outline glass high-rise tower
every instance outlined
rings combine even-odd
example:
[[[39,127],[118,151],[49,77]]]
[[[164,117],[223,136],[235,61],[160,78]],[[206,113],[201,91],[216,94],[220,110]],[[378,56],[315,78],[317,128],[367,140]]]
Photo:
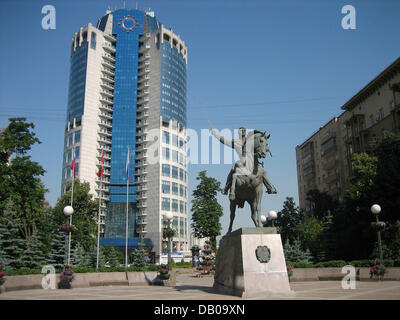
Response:
[[[172,223],[177,232],[173,242],[173,251],[186,253],[189,249],[188,225],[186,102],[187,49],[183,40],[171,30],[167,29],[154,17],[155,13],[121,9],[108,13],[99,19],[96,28],[90,23],[78,31],[73,38],[71,48],[69,89],[63,160],[62,192],[66,192],[66,183],[72,179],[70,165],[75,158],[77,179],[89,182],[91,192],[97,200],[101,197],[101,213],[102,235],[108,239],[125,239],[125,225],[127,194],[129,218],[128,231],[129,238],[145,238],[151,240],[155,254],[158,259],[163,249],[162,231],[165,213],[171,211],[174,215]],[[97,174],[102,165],[104,169],[101,179]],[[129,152],[128,175],[127,168],[128,148]]]

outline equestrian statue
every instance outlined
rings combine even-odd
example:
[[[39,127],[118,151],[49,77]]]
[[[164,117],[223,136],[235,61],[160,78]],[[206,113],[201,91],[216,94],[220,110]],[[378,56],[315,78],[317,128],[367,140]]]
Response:
[[[263,184],[265,185],[268,194],[276,194],[277,192],[275,188],[268,179],[267,174],[263,167],[263,163],[258,161],[266,157],[267,153],[271,154],[267,140],[271,137],[264,132],[257,130],[251,131],[246,135],[246,129],[243,127],[239,128],[239,139],[228,139],[221,136],[212,128],[210,123],[210,128],[212,135],[222,143],[232,148],[237,152],[239,159],[233,166],[228,176],[224,190],[222,192],[224,195],[229,193],[230,207],[230,222],[227,234],[231,233],[233,223],[235,216],[236,207],[243,208],[245,202],[248,202],[251,208],[251,217],[256,227],[262,227],[261,216],[261,202],[262,198]]]

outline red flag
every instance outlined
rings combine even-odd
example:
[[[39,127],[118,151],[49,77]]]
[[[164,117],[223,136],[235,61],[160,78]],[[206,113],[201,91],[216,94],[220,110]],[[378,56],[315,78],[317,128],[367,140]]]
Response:
[[[73,175],[75,179],[76,171],[75,161],[74,159],[71,163],[71,167],[70,165],[71,170],[73,170]]]
[[[97,174],[100,178],[101,177],[103,176],[103,171],[104,155],[102,150],[101,165],[101,166]]]

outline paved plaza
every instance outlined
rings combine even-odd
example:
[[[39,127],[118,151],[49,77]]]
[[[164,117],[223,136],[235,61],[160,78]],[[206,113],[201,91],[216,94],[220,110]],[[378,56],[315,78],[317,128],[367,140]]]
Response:
[[[38,289],[32,290],[11,291],[0,294],[0,300],[243,300],[238,297],[216,293],[212,287],[213,283],[213,277],[208,276],[200,278],[192,274],[179,274],[177,278],[176,286],[171,287],[155,286],[113,286],[101,287],[79,288],[68,290],[42,290]],[[290,282],[292,290],[297,294],[292,298],[275,298],[281,300],[385,300],[400,300],[400,281],[374,281],[356,282],[356,289],[350,289],[346,290],[342,288],[341,281],[310,281],[306,282]],[[257,300],[266,298],[252,298]],[[270,298],[266,300],[275,300]]]

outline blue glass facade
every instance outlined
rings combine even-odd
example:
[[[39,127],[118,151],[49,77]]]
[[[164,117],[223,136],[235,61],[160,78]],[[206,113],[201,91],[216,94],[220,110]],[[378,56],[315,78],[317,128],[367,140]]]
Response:
[[[68,122],[69,120],[72,124],[75,117],[77,121],[80,121],[84,111],[84,98],[85,94],[86,72],[87,65],[88,45],[86,40],[81,43],[81,46],[77,46],[75,51],[71,51],[70,66],[69,91],[68,94],[67,121]]]
[[[117,39],[116,44],[114,90],[111,159],[110,182],[109,190],[110,194],[107,212],[106,233],[106,238],[112,238],[125,237],[125,226],[127,182],[126,166],[128,150],[129,147],[129,179],[128,183],[129,221],[128,238],[135,237],[136,203],[135,187],[132,185],[135,181],[135,152],[136,130],[136,117],[139,44],[139,38],[145,31],[146,22],[150,33],[158,27],[158,23],[154,18],[146,16],[144,12],[136,10],[121,10],[113,11],[113,34]],[[99,28],[104,27],[106,23],[105,16],[99,21]]]
[[[163,42],[161,47],[162,51],[161,82],[161,106],[160,113],[164,120],[170,121],[169,120],[173,119],[182,124],[186,128],[186,62],[175,46],[171,47],[169,42]]]
[[[126,168],[127,150],[130,149],[129,173],[130,177],[130,184],[133,184],[134,180],[136,124],[137,81],[139,38],[144,32],[145,22],[145,17],[148,22],[150,32],[154,31],[157,27],[157,23],[155,19],[151,17],[146,17],[144,12],[136,10],[118,10],[113,13],[113,34],[117,37],[115,63],[114,102],[113,111],[112,149],[110,188],[110,203],[126,202],[126,182],[127,184]],[[129,202],[136,202],[134,186],[129,186]],[[127,28],[133,27],[134,21],[125,18],[132,17],[136,23],[135,27],[128,32],[122,26],[123,23]]]

